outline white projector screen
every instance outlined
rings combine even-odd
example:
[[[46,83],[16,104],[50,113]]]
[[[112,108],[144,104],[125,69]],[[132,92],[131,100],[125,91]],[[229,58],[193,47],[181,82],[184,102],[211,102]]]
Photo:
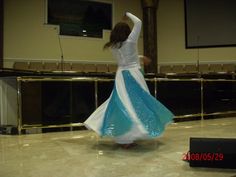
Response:
[[[185,28],[186,48],[192,48],[213,47],[236,46],[236,0],[185,0]]]

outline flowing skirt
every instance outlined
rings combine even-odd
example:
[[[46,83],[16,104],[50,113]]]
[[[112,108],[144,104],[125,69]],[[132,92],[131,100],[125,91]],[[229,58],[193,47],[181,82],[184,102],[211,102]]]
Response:
[[[114,87],[112,92],[110,96],[102,105],[98,107],[84,123],[87,128],[93,130],[101,136],[109,136],[114,138],[117,143],[122,144],[127,144],[131,143],[135,140],[140,139],[145,139],[160,136],[164,131],[166,125],[172,122],[173,118],[173,114],[161,103],[154,97],[150,93],[147,86],[142,73],[138,67],[133,68],[125,69],[118,68],[116,75]]]

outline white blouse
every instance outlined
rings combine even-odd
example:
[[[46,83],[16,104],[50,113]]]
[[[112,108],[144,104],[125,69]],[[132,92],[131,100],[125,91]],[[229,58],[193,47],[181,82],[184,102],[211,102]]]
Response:
[[[133,28],[126,41],[123,42],[121,48],[112,48],[112,53],[114,57],[117,61],[118,63],[118,67],[121,68],[126,69],[136,67],[140,67],[140,63],[138,55],[137,44],[137,43],[140,33],[142,25],[142,21],[138,18],[132,14],[128,12],[126,12],[126,16],[127,16],[132,20],[134,24]]]

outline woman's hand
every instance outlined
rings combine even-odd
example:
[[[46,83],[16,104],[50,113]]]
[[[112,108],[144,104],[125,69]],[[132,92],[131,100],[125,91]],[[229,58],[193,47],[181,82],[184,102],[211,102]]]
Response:
[[[128,21],[129,18],[128,17],[126,14],[126,11],[123,17],[122,16],[122,21]]]
[[[149,58],[150,57],[144,56],[142,57],[143,63],[146,67],[147,66],[153,61]]]

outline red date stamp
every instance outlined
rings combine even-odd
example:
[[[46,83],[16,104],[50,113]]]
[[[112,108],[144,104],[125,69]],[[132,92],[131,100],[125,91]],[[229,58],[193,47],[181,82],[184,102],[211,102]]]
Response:
[[[224,158],[224,154],[222,153],[218,153],[206,152],[202,153],[204,152],[198,153],[199,152],[193,153],[192,153],[188,151],[187,153],[183,153],[183,155],[182,160],[191,161],[222,161]]]

